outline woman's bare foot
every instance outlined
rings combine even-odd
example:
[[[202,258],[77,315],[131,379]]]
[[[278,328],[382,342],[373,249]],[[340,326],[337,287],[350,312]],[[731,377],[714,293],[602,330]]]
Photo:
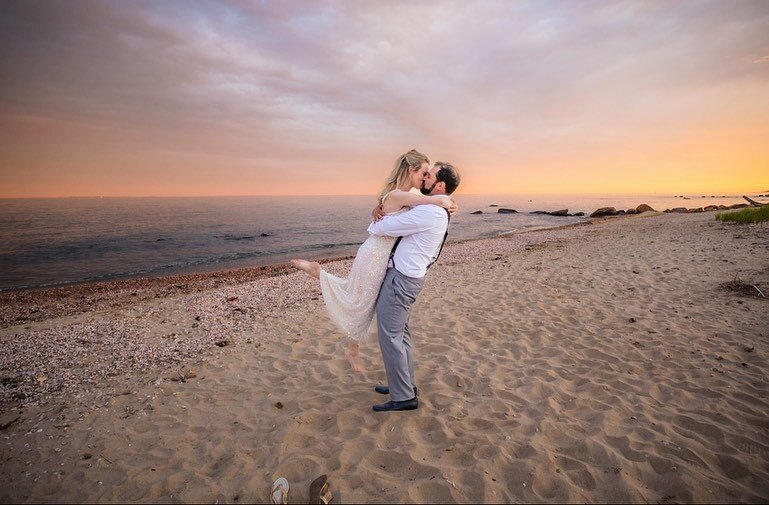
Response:
[[[359,343],[351,340],[347,342],[347,347],[345,351],[345,355],[354,371],[359,374],[363,373],[363,368],[360,361],[359,352]]]
[[[298,259],[292,259],[291,264],[295,267],[303,271],[314,278],[319,279],[320,275],[320,267],[319,263],[315,262],[310,262],[306,260]]]

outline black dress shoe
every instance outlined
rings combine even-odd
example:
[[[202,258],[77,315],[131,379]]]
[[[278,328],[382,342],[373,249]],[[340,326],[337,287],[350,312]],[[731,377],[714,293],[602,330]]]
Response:
[[[376,385],[374,389],[377,393],[385,395],[389,395],[390,391],[389,386],[377,385]],[[418,388],[415,386],[414,388],[415,396],[419,397],[418,396]]]
[[[390,401],[386,403],[372,406],[372,410],[380,412],[385,411],[397,411],[414,410],[418,408],[418,400],[415,396],[413,399],[402,401]]]

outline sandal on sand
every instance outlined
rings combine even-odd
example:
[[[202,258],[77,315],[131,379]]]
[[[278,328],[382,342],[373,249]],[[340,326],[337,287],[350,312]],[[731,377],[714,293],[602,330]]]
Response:
[[[311,483],[309,493],[309,502],[312,504],[328,504],[333,500],[333,496],[330,490],[327,475],[324,474],[317,478]]]
[[[289,482],[283,477],[279,477],[274,483],[272,487],[271,496],[271,504],[287,504],[288,502]]]

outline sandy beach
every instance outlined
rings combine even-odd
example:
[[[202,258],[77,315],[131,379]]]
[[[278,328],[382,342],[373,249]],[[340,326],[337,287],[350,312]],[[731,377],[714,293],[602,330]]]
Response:
[[[375,342],[363,347],[364,377],[354,375],[344,357],[341,336],[328,319],[317,282],[301,273],[278,267],[6,293],[0,295],[0,444],[0,502],[268,502],[271,483],[282,475],[291,483],[289,503],[307,503],[309,483],[320,474],[328,474],[335,503],[510,502],[755,503],[769,501],[769,297],[769,263],[769,226],[723,224],[707,213],[609,217],[578,226],[451,244],[431,271],[411,317],[421,408],[407,413],[374,413],[370,406],[385,400],[372,387],[386,381]],[[343,275],[351,263],[348,259],[324,263],[324,268]]]

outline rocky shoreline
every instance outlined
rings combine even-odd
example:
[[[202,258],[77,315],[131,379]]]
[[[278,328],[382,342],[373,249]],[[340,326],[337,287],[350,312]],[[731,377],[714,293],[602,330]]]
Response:
[[[167,297],[184,295],[213,290],[228,285],[245,283],[294,273],[295,269],[290,264],[282,263],[268,266],[238,268],[205,273],[200,273],[154,277],[147,277],[74,284],[64,286],[7,291],[0,293],[0,329],[27,324],[41,320],[74,315],[86,312],[116,309],[141,302]],[[318,260],[322,264],[352,259],[348,256]]]
[[[29,288],[0,292],[0,329],[56,317],[66,316],[89,311],[114,309],[139,302],[171,296],[182,295],[205,291],[236,283],[243,283],[293,273],[294,269],[287,262],[265,266],[237,268],[205,273],[182,274],[154,277],[143,277],[106,281],[78,283],[62,286]],[[644,203],[635,208],[619,209],[612,207],[599,208],[587,217],[595,218],[652,213],[695,213],[739,209],[749,207],[751,203],[729,205],[713,205],[697,208],[679,207],[658,211]],[[529,215],[547,215],[557,217],[584,217],[584,212],[569,213],[567,208],[553,211],[532,211]],[[492,204],[499,214],[520,214],[517,210]],[[322,264],[348,260],[352,256],[341,256],[317,260]],[[480,239],[470,239],[451,243],[471,242]],[[471,215],[483,214],[482,210],[476,210]],[[755,206],[761,203],[748,199]]]
[[[624,209],[618,209],[614,207],[604,207],[597,209],[588,216],[592,218],[641,214],[645,212],[684,213],[695,213],[741,209],[752,206],[759,207],[766,204],[758,202],[746,196],[742,197],[749,202],[730,205],[710,205],[703,207],[692,208],[678,207],[666,209],[662,211],[658,211],[647,204],[641,204],[634,208]],[[529,215],[547,215],[557,217],[582,217],[587,214],[583,212],[569,213],[569,209],[561,209],[553,211],[546,211],[540,210],[528,212]],[[502,214],[517,214],[522,213],[515,209],[502,207],[493,204],[488,207],[497,208],[497,213]],[[479,215],[484,213],[480,210],[477,210],[470,213],[472,215]],[[756,197],[769,197],[769,195],[760,194]],[[680,198],[687,199],[686,197],[680,196]],[[717,198],[715,195],[710,198]]]
[[[589,216],[593,218],[600,217],[638,214],[646,212],[681,213],[696,213],[731,210],[746,208],[751,204],[734,204],[729,206],[723,205],[711,205],[703,207],[694,208],[678,207],[661,211],[657,211],[648,205],[643,204],[635,208],[624,210],[620,209],[618,210],[613,207],[606,207],[598,209]]]

